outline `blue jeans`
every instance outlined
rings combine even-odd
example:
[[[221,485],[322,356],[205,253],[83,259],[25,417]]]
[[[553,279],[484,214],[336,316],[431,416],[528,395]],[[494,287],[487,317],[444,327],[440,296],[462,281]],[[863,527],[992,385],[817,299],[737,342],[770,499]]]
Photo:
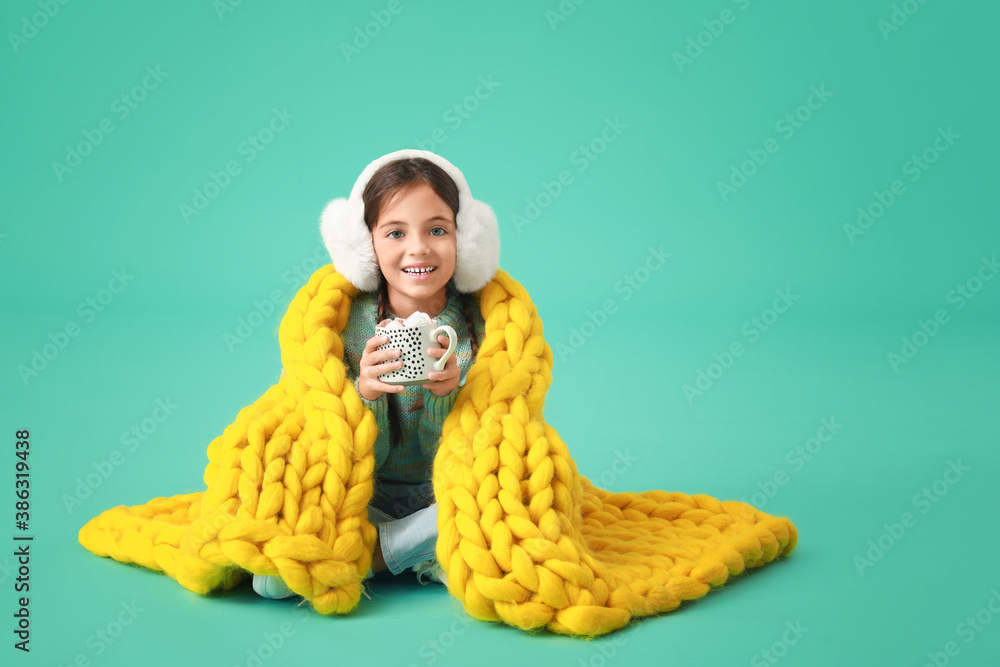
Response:
[[[369,521],[378,527],[381,550],[388,569],[395,575],[421,562],[434,558],[437,538],[437,504],[434,499],[432,483],[414,484],[377,480],[374,489],[373,496],[368,506]]]

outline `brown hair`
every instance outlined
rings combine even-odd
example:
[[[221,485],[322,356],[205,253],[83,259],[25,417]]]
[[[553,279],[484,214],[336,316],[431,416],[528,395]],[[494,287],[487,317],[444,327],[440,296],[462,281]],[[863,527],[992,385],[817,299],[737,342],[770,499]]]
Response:
[[[372,176],[365,187],[362,197],[364,205],[364,222],[371,233],[384,207],[396,197],[412,187],[422,183],[427,183],[452,210],[457,219],[459,204],[459,192],[454,180],[436,164],[424,158],[414,157],[395,160],[380,167]],[[455,291],[459,297],[462,311],[471,337],[473,360],[477,355],[479,344],[473,317],[474,301],[472,295]],[[390,434],[390,444],[397,445],[401,438],[401,428],[399,422],[399,412],[395,393],[387,393]],[[384,273],[380,272],[379,297],[376,323],[389,317],[387,282]],[[416,412],[424,407],[422,399],[418,399],[411,411]],[[454,275],[446,286],[449,290],[454,289]]]

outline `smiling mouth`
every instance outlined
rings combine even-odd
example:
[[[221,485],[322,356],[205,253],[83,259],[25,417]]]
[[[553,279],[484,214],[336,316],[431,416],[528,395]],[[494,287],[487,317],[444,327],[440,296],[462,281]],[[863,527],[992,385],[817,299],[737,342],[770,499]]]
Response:
[[[437,267],[433,267],[428,269],[402,269],[403,272],[409,275],[413,275],[417,276],[428,275],[436,270]]]

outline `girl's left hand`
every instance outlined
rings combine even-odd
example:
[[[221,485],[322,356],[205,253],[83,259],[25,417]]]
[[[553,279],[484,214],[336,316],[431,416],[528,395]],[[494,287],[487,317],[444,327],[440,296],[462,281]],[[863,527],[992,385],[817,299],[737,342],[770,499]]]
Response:
[[[456,355],[452,354],[445,364],[444,370],[439,371],[429,370],[428,375],[430,382],[421,386],[437,396],[445,396],[455,389],[458,385],[460,377],[460,371]],[[446,335],[439,333],[437,339],[440,347],[429,348],[429,354],[437,358],[441,358],[448,348],[449,341]]]

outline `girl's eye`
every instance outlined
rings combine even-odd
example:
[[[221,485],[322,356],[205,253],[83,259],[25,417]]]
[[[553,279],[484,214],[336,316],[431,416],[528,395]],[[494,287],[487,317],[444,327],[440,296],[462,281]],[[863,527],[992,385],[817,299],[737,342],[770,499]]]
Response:
[[[391,235],[393,234],[398,233],[403,233],[399,230],[393,230],[389,232],[388,235],[391,238],[399,238]]]
[[[432,232],[436,230],[441,230],[442,234],[435,234],[439,236],[447,233],[447,229],[446,231],[443,227],[435,227],[432,231]]]

